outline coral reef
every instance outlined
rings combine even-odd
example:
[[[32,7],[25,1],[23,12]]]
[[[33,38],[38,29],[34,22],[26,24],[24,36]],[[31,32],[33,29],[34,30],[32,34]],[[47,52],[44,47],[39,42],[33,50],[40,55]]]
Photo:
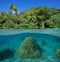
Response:
[[[60,49],[57,49],[56,51],[56,55],[60,60]]]
[[[22,59],[29,59],[40,58],[42,55],[42,49],[40,47],[33,38],[29,37],[25,38],[25,39],[22,43],[21,45],[16,52],[17,57],[21,58]]]
[[[7,48],[5,50],[4,48],[1,52],[0,50],[0,61],[11,58],[14,56],[14,52],[11,50]]]

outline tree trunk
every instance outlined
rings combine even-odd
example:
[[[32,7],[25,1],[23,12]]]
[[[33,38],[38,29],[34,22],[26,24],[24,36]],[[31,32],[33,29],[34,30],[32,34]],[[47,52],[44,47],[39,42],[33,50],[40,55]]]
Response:
[[[44,23],[43,21],[41,29],[42,28],[44,28]]]

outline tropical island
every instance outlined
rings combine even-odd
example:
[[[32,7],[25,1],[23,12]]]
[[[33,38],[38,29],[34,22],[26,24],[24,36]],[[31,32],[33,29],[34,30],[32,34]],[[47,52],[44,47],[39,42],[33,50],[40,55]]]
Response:
[[[47,28],[60,28],[60,9],[53,8],[49,8],[44,6],[43,7],[39,7],[28,9],[27,10],[20,13],[19,12],[16,6],[12,5],[10,5],[9,8],[8,12],[3,11],[1,12],[0,13],[0,29],[8,29],[12,28],[17,29],[34,29]]]

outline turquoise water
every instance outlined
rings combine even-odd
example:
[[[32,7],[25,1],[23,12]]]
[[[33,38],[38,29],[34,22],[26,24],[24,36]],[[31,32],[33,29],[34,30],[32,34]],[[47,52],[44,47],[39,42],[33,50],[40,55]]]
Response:
[[[3,31],[5,30],[0,30],[0,34],[1,32],[0,37],[0,51],[3,49],[7,48],[13,51],[14,53],[13,57],[6,59],[0,61],[1,62],[60,62],[60,59],[57,58],[55,54],[56,49],[60,49],[60,29],[44,29],[46,30],[42,29],[44,30],[23,30],[23,34],[21,29],[20,33],[19,30],[15,31],[16,30],[9,31],[11,30],[7,30]],[[41,58],[37,59],[25,59],[23,60],[18,58],[15,53],[16,53],[16,51],[20,46],[22,42],[26,37],[30,37],[34,38],[42,49],[42,54]],[[16,32],[15,33],[15,34],[12,33]],[[25,33],[25,31],[26,31],[26,32]],[[33,32],[32,33],[32,31],[33,31]],[[3,33],[4,33],[4,34],[3,35]]]

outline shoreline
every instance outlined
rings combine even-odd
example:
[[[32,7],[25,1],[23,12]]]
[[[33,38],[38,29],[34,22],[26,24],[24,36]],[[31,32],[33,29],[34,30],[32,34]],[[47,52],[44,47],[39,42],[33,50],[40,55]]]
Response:
[[[53,29],[47,28],[45,29],[0,29],[0,35],[11,35],[23,33],[38,33],[45,34],[49,34],[53,35],[58,36],[60,37],[59,31],[60,33],[60,28],[55,28]]]

